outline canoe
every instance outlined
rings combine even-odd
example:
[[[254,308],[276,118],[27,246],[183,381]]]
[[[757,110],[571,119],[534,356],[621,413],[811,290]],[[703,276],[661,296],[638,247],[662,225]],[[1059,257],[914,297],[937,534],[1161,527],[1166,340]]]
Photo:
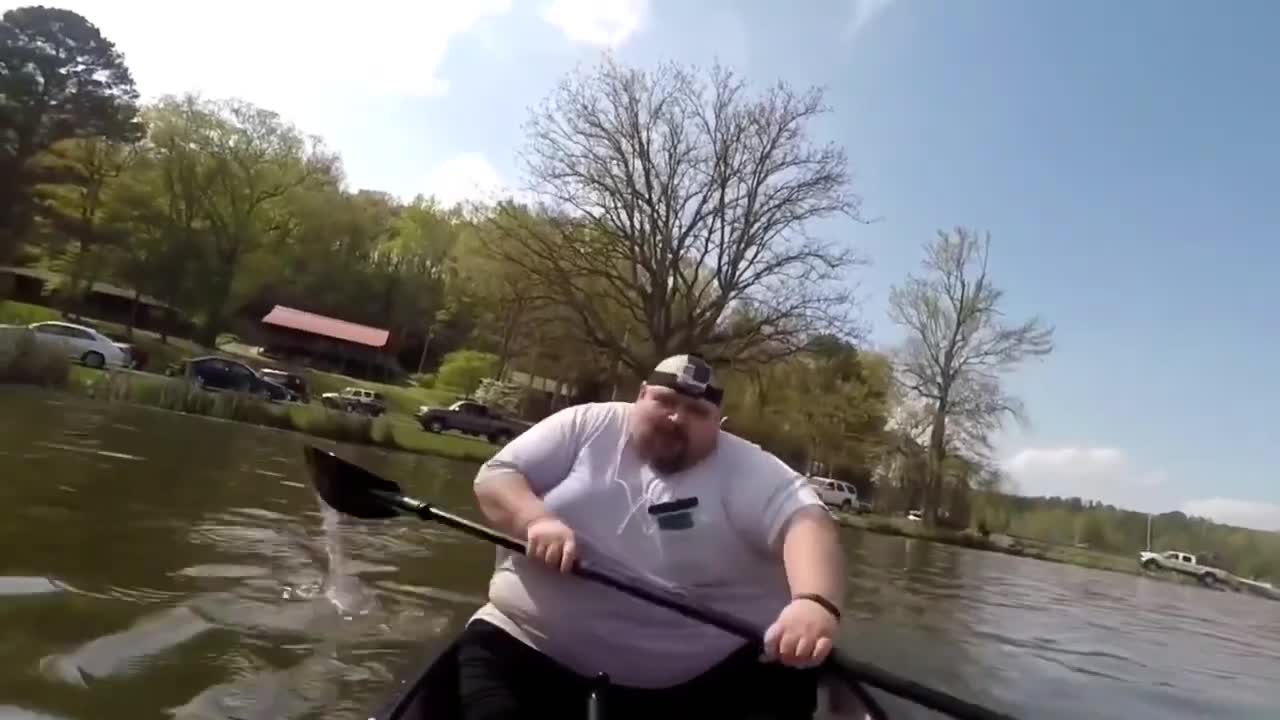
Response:
[[[462,715],[458,686],[457,645],[455,640],[437,652],[411,666],[410,670],[398,678],[387,692],[387,696],[368,716],[368,720],[459,720]],[[820,683],[818,710],[814,718],[869,720],[873,718],[844,684],[836,680],[825,680]],[[589,716],[584,704],[583,717]]]
[[[441,650],[412,666],[410,671],[398,678],[387,692],[388,697],[368,716],[370,720],[459,720],[461,716],[461,705],[457,690],[458,686],[457,645],[455,640]]]

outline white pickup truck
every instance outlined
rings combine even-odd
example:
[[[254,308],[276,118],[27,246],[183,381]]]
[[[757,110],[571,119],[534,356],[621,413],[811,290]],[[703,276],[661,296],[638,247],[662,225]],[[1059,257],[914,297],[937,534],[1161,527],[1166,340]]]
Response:
[[[1144,551],[1139,553],[1139,563],[1143,570],[1152,571],[1170,570],[1196,578],[1203,584],[1211,587],[1218,584],[1235,585],[1234,578],[1230,573],[1217,568],[1199,563],[1195,555],[1179,551],[1165,551],[1160,553]]]

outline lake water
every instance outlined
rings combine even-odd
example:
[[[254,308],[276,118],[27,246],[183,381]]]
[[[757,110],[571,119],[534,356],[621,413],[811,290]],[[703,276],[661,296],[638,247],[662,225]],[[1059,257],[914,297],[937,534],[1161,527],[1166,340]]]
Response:
[[[307,483],[301,452],[309,437],[0,385],[0,669],[0,720],[358,718],[405,666],[446,641],[481,602],[494,555],[490,545],[412,519],[359,523],[325,512]],[[1023,718],[1280,718],[1280,604],[1259,598],[847,530],[851,591],[841,646],[862,660]],[[345,446],[340,453],[402,483],[408,492],[479,519],[470,493],[471,465]],[[937,717],[890,700],[884,701],[902,717]]]

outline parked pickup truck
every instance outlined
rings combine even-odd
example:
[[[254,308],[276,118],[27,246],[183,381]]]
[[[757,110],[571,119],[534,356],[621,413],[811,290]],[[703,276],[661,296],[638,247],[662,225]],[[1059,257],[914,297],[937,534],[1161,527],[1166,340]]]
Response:
[[[1143,551],[1139,553],[1139,561],[1142,569],[1149,571],[1169,570],[1196,578],[1203,584],[1211,587],[1220,583],[1231,586],[1235,585],[1233,576],[1225,571],[1208,565],[1200,564],[1195,555],[1178,551],[1167,551],[1159,553]]]
[[[478,437],[483,437],[493,444],[503,445],[529,428],[532,424],[506,417],[482,403],[471,400],[464,400],[453,403],[448,409],[421,406],[415,416],[426,432],[441,433],[451,430]]]
[[[381,393],[374,391],[356,387],[346,387],[339,393],[322,393],[320,402],[326,407],[357,413],[361,413],[376,417],[386,412],[386,403]]]

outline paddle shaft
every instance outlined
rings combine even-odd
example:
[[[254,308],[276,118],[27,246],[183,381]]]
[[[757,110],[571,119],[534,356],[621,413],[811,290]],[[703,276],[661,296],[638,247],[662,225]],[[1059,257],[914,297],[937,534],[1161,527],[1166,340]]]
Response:
[[[759,634],[754,627],[736,618],[710,610],[690,606],[641,587],[631,585],[579,563],[575,563],[572,571],[574,575],[603,584],[630,595],[664,607],[693,619],[706,623],[751,642],[760,642]],[[433,520],[488,541],[522,555],[528,554],[526,544],[510,536],[498,532],[486,526],[438,509],[431,505],[402,495],[398,496],[377,492],[380,496],[403,510],[417,515],[424,520]]]
[[[885,718],[884,711],[856,685],[860,682],[961,720],[1016,720],[1010,716],[964,700],[944,692],[889,673],[869,664],[849,658],[834,650],[824,663],[824,669],[846,676],[864,704],[874,717]],[[691,606],[646,589],[629,584],[576,562],[571,572],[577,576],[606,585],[624,593],[666,608],[692,619],[703,622],[755,644],[761,644],[761,635],[755,627],[735,617],[708,609]],[[373,491],[392,505],[428,521],[436,521],[523,555],[527,554],[526,544],[510,536],[498,532],[486,526],[436,508],[430,504],[402,495]]]

